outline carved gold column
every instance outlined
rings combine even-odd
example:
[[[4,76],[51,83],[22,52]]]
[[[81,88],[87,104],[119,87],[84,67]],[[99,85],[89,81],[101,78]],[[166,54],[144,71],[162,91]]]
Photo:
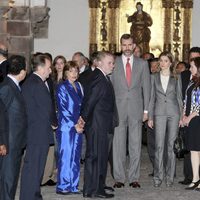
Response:
[[[162,4],[164,9],[165,7],[164,20],[164,28],[165,26],[164,33],[164,45],[163,50],[166,51],[171,51],[172,47],[171,43],[172,37],[172,26],[171,26],[173,17],[172,14],[172,9],[174,5],[174,0],[162,0]]]
[[[188,62],[188,53],[190,48],[191,36],[191,28],[190,30],[191,24],[191,10],[193,7],[193,0],[182,0],[182,4],[181,5],[183,9],[184,7],[184,15],[183,15],[184,17],[183,22],[184,20],[183,31],[183,38],[182,55],[182,60],[186,62]]]
[[[97,10],[100,6],[100,4],[99,0],[89,0],[89,4],[90,12],[89,14],[90,18],[90,44],[89,48],[90,54],[96,51],[97,51],[98,47],[97,46]]]
[[[173,25],[173,40],[172,45],[173,43],[173,49],[175,60],[178,61],[180,60],[181,44],[181,35],[180,37],[181,26],[183,25],[182,20],[180,16],[181,12],[181,5],[180,0],[175,0],[174,5],[173,14],[174,12]]]
[[[109,16],[109,20],[110,18],[109,23],[109,51],[113,53],[115,53],[117,51],[118,37],[119,33],[118,32],[118,24],[119,8],[120,0],[108,0],[108,8],[110,9]]]

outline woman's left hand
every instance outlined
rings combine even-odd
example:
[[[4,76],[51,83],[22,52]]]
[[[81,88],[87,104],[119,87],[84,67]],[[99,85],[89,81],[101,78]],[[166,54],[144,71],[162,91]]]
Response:
[[[184,117],[183,121],[183,125],[186,126],[188,126],[191,120],[191,117],[189,115],[188,117]]]

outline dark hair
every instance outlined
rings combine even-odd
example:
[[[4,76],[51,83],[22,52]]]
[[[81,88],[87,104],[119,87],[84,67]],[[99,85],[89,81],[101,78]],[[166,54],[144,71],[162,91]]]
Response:
[[[14,75],[18,75],[21,71],[22,70],[26,70],[26,61],[24,56],[18,55],[12,55],[8,60],[8,73]]]
[[[197,69],[197,72],[195,76],[193,76],[193,80],[195,84],[195,88],[196,87],[200,86],[200,57],[194,57],[196,58],[192,58],[190,62],[190,63],[193,62],[194,62],[195,65]]]
[[[127,34],[123,34],[120,39],[120,43],[122,44],[122,40],[124,39],[125,40],[132,39],[133,43],[135,43],[135,41],[134,41],[132,36],[131,35],[126,33]]]
[[[31,60],[32,64],[32,68],[33,72],[36,71],[37,71],[39,65],[40,66],[44,66],[46,64],[46,60],[47,60],[51,61],[49,57],[50,56],[48,56],[45,54],[39,52],[39,53],[34,54]]]
[[[176,78],[177,76],[176,77],[176,72],[174,68],[175,62],[174,61],[174,57],[171,52],[163,51],[165,52],[162,52],[159,56],[159,61],[162,56],[167,56],[171,63],[172,63],[170,67],[170,70],[171,76]]]
[[[200,47],[193,47],[189,50],[189,54],[192,53],[199,53],[200,55]]]
[[[49,57],[51,62],[53,61],[52,55],[49,53],[47,52],[43,53]]]
[[[152,58],[148,60],[149,63],[154,62],[158,62],[159,60],[159,58],[155,57],[157,58]]]
[[[184,68],[188,70],[190,66],[189,65],[189,64],[183,61],[181,61],[177,63],[176,66],[176,67],[180,64],[184,65],[186,67]]]
[[[93,63],[97,58],[99,51],[97,51],[93,52],[90,56],[90,59],[92,65]]]
[[[63,70],[63,79],[66,80],[67,78],[65,73],[67,72],[65,71],[68,71],[73,68],[76,69],[77,69],[77,70],[79,74],[79,67],[75,61],[68,61],[64,67]]]
[[[144,5],[140,2],[137,2],[136,4],[136,8],[139,4],[142,8],[143,6]]]

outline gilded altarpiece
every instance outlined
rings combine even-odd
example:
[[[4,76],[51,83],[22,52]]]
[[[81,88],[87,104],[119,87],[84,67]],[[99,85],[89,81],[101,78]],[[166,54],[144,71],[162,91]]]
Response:
[[[127,16],[129,16],[136,12],[136,3],[140,1],[143,5],[143,10],[151,16],[153,23],[149,28],[151,32],[151,39],[149,43],[150,48],[150,52],[154,53],[155,56],[157,56],[164,50],[171,51],[174,55],[177,60],[182,60],[187,61],[188,49],[189,51],[191,40],[191,13],[193,5],[193,0],[89,0],[90,16],[90,53],[101,50],[108,50],[114,53],[120,51],[120,36],[124,33],[130,33],[131,23],[127,23]]]

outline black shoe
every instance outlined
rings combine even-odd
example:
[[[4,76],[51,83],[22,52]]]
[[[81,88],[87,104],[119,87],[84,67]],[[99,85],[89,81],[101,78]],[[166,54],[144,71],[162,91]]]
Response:
[[[125,186],[124,183],[120,182],[115,182],[114,186],[112,187],[117,188],[121,188]]]
[[[190,185],[184,189],[188,190],[193,190],[198,187],[199,183],[200,185],[200,180],[196,182],[192,182],[191,185]]]
[[[80,194],[84,193],[80,190],[79,190],[75,192],[71,192],[71,194]]]
[[[80,159],[80,163],[83,164],[85,163],[85,159]]]
[[[83,194],[83,197],[86,198],[93,198],[95,196],[92,194]]]
[[[182,181],[177,182],[184,185],[188,185],[193,181],[189,179],[185,179]]]
[[[153,177],[154,175],[153,171],[152,173],[148,174],[149,177]]]
[[[114,194],[110,194],[103,192],[105,193],[98,193],[94,195],[94,197],[101,198],[113,198],[114,196]]]
[[[55,186],[56,184],[57,183],[50,179],[45,183],[40,185],[43,186]]]
[[[114,192],[114,189],[112,187],[108,186],[104,186],[104,190],[106,190]]]
[[[136,188],[140,188],[141,187],[139,183],[137,182],[133,182],[128,185],[131,187]]]
[[[66,192],[56,191],[56,194],[63,195],[68,195],[72,193],[69,191]]]

